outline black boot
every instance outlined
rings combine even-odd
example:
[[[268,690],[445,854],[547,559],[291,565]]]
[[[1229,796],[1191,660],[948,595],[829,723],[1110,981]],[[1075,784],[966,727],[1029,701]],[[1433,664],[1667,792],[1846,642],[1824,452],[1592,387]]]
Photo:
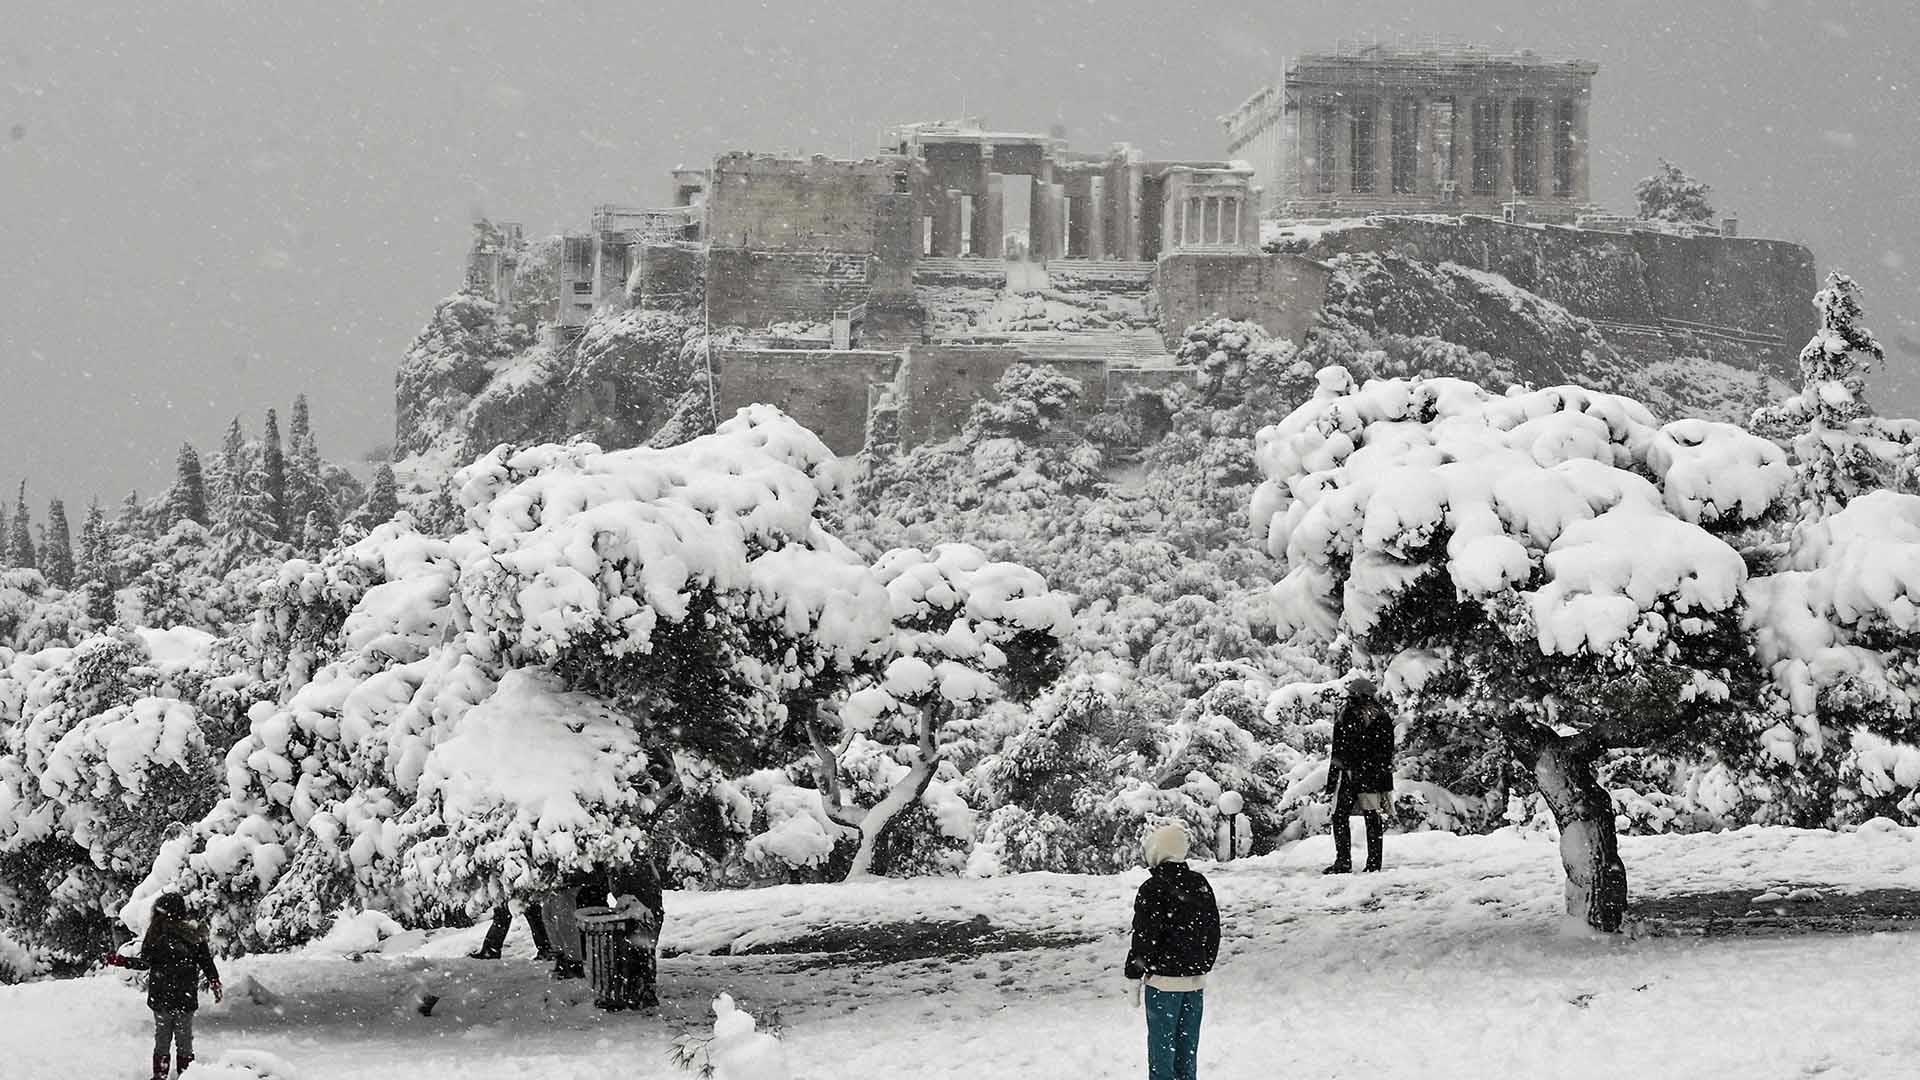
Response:
[[[1376,872],[1382,870],[1384,823],[1382,813],[1370,812],[1364,815],[1365,830],[1367,845],[1367,856],[1363,872]]]
[[[176,1056],[176,1076],[184,1074],[194,1059],[193,1055],[182,1054]]]
[[[1335,861],[1323,870],[1323,874],[1343,874],[1352,872],[1350,822],[1346,815],[1337,815],[1331,824],[1335,848]]]
[[[169,1060],[166,1054],[153,1055],[151,1062],[153,1080],[166,1080],[169,1076]]]

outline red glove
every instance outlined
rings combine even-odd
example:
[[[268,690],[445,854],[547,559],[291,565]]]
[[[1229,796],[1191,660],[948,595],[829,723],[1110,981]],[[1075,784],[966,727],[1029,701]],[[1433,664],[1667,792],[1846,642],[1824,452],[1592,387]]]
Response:
[[[116,953],[111,953],[103,956],[103,963],[108,966],[118,967],[122,967],[126,966],[125,958]]]
[[[210,988],[216,1003],[222,1002],[224,997],[223,988],[219,979],[210,980]]]

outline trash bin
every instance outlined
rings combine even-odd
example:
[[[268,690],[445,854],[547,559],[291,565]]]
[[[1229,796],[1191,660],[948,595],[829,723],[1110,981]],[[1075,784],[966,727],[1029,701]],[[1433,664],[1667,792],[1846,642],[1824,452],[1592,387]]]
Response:
[[[615,1010],[652,1006],[658,1003],[654,988],[656,928],[642,920],[605,907],[580,907],[575,913],[588,982],[595,995],[595,1006]]]

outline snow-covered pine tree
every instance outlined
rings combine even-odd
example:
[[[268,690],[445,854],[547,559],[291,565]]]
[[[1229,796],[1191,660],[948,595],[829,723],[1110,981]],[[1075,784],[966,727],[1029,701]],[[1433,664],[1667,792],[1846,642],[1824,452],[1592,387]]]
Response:
[[[1640,219],[1692,223],[1710,222],[1714,216],[1714,211],[1707,198],[1711,190],[1710,186],[1693,178],[1674,164],[1662,158],[1655,173],[1638,181],[1634,187]]]
[[[250,465],[244,455],[239,458],[240,473],[227,487],[224,515],[214,531],[214,538],[219,551],[219,566],[224,573],[245,562],[270,557],[279,547],[273,538],[274,524],[271,501],[264,489],[264,470],[257,462]]]
[[[0,498],[0,570],[11,565],[11,543],[10,522],[4,500]]]
[[[215,467],[209,488],[210,501],[209,509],[215,523],[225,521],[229,513],[230,504],[248,469],[248,446],[238,416],[233,417],[224,436],[220,453],[214,462]]]
[[[288,488],[287,460],[281,442],[276,409],[269,408],[265,415],[261,444],[263,490],[271,504],[274,526],[273,539],[283,543],[294,539]]]
[[[358,595],[340,625],[345,648],[278,704],[254,705],[225,798],[185,837],[164,847],[140,895],[173,885],[191,890],[238,941],[289,941],[321,931],[339,902],[376,903],[406,921],[480,912],[511,896],[529,896],[598,861],[628,858],[649,842],[662,814],[682,800],[699,800],[724,779],[799,757],[805,740],[781,702],[880,661],[892,644],[887,591],[864,562],[820,524],[820,500],[839,483],[834,456],[817,438],[771,408],[752,407],[686,447],[605,452],[583,445],[497,449],[460,472],[457,485],[468,525],[447,540],[423,535],[402,515],[316,566],[289,561],[274,584],[299,596]]]
[[[9,561],[14,567],[37,568],[39,564],[32,533],[32,523],[26,501],[27,481],[20,480],[13,516],[9,528],[8,541]]]
[[[40,565],[50,584],[63,589],[70,588],[74,581],[75,560],[70,527],[62,500],[54,497],[49,506],[46,533]]]
[[[308,428],[293,440],[287,480],[289,507],[293,521],[300,523],[300,536],[296,538],[299,550],[308,555],[316,555],[333,542],[339,531],[338,515],[324,477],[324,466],[312,432]],[[302,397],[296,404],[296,421],[304,417]]]
[[[95,503],[90,506],[82,527],[80,549],[75,572],[76,586],[86,592],[88,616],[101,625],[113,623],[115,617],[115,592],[118,585],[113,556],[113,540],[100,507]]]
[[[16,938],[50,950],[66,960],[89,963],[113,943],[108,917],[145,875],[170,828],[203,815],[219,793],[218,750],[238,734],[230,725],[211,720],[189,699],[207,685],[213,636],[196,630],[114,632],[87,638],[72,648],[51,648],[21,655],[0,674],[0,859],[1,924]],[[149,643],[164,639],[169,647],[159,656]]]
[[[1017,564],[991,561],[969,544],[944,544],[930,553],[900,548],[884,554],[872,569],[887,589],[893,611],[895,654],[883,671],[863,680],[830,719],[823,709],[800,709],[819,762],[818,778],[828,817],[859,834],[859,843],[848,877],[863,877],[872,871],[876,849],[894,818],[924,795],[942,764],[946,729],[956,716],[1004,696],[1028,701],[1060,674],[1063,642],[1072,625],[1069,597],[1050,590],[1038,573]],[[886,795],[872,806],[856,806],[842,795],[842,758],[874,741],[896,747],[894,772]]]
[[[396,478],[390,463],[382,461],[375,469],[366,500],[359,517],[364,527],[371,528],[390,520],[399,509]]]
[[[1852,279],[1836,270],[1813,299],[1822,323],[1798,355],[1803,388],[1785,402],[1756,410],[1752,421],[1754,428],[1790,445],[1796,473],[1795,496],[1800,521],[1812,521],[1838,511],[1857,495],[1883,488],[1914,489],[1920,456],[1920,422],[1884,419],[1875,416],[1865,394],[1865,378],[1875,363],[1884,362],[1884,349],[1863,321],[1858,287]]]
[[[183,443],[176,458],[176,476],[166,495],[164,519],[161,524],[162,531],[169,529],[182,520],[192,521],[204,527],[212,523],[207,488],[199,455],[191,443]]]
[[[112,531],[122,544],[138,539],[151,539],[153,533],[150,509],[143,504],[137,489],[130,489],[121,503],[118,515],[112,525]]]
[[[1355,387],[1344,368],[1324,369],[1316,396],[1259,436],[1257,455],[1265,476],[1251,513],[1286,572],[1271,594],[1278,632],[1350,645],[1361,663],[1382,668],[1382,688],[1411,712],[1463,725],[1463,738],[1502,738],[1531,770],[1559,822],[1569,913],[1602,930],[1618,930],[1626,911],[1627,887],[1610,798],[1595,776],[1596,761],[1608,747],[1696,748],[1739,729],[1760,688],[1752,635],[1744,621],[1747,566],[1726,537],[1773,513],[1792,477],[1780,448],[1733,425],[1686,419],[1662,426],[1636,401],[1568,386],[1501,397],[1455,379],[1386,380]]]

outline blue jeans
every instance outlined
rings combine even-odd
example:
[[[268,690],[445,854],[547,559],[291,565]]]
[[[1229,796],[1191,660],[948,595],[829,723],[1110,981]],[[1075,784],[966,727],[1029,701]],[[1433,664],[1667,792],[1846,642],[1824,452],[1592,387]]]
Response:
[[[1149,986],[1144,988],[1144,1002],[1147,1019],[1149,1080],[1197,1080],[1197,1055],[1202,1018],[1204,991],[1162,991]]]

